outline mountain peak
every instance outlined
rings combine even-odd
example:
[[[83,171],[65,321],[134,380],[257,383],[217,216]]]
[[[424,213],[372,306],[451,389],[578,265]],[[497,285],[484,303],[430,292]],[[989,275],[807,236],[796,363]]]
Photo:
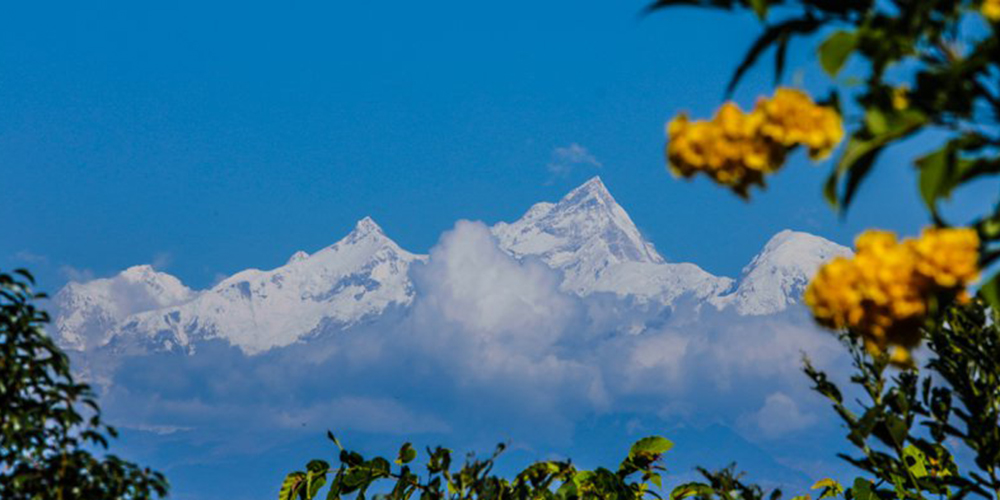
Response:
[[[731,305],[741,314],[750,315],[772,314],[785,309],[790,305],[798,303],[804,289],[821,264],[835,257],[852,254],[850,249],[816,235],[786,229],[772,236],[763,248],[743,270],[737,287],[734,293],[719,298],[715,303],[719,308]]]
[[[373,233],[384,234],[382,229],[370,216],[366,216],[357,222],[352,233],[358,236],[366,236]]]
[[[583,184],[574,189],[562,198],[559,205],[584,205],[593,204],[595,208],[601,206],[610,208],[617,206],[617,203],[599,176],[595,176]]]
[[[97,279],[82,283],[69,283],[53,298],[56,314],[53,323],[56,340],[65,348],[80,350],[105,344],[110,338],[114,326],[129,315],[183,303],[193,299],[197,294],[171,275],[157,271],[151,265],[136,265],[128,268],[113,277]]]
[[[564,288],[579,293],[586,293],[614,266],[625,262],[659,264],[664,260],[643,237],[623,208],[615,201],[599,177],[594,177],[570,192],[557,203],[540,203],[535,205],[520,219],[512,223],[498,223],[492,230],[502,249],[518,258],[529,255],[537,256],[550,266],[565,271]]]
[[[143,264],[132,266],[119,273],[119,276],[131,281],[146,279],[152,276],[159,274],[150,264]]]
[[[828,242],[830,241],[823,238],[809,233],[789,229],[785,229],[772,236],[764,246],[763,251],[774,250],[786,244],[809,244],[806,242],[821,243]]]
[[[309,258],[309,254],[304,251],[300,250],[291,255],[286,264],[287,265],[297,262],[303,261]]]
[[[582,191],[599,192],[608,193],[607,189],[605,185],[599,175],[596,175],[572,191]]]
[[[848,255],[852,252],[847,248],[824,238],[809,233],[785,229],[771,237],[760,252],[743,271],[743,275],[747,275],[762,267],[773,267],[792,268],[802,273],[812,275],[819,263],[839,255]]]
[[[335,246],[352,245],[364,242],[369,242],[378,245],[389,243],[393,243],[384,232],[382,228],[369,216],[367,216],[357,221],[352,231],[342,239],[335,244]]]

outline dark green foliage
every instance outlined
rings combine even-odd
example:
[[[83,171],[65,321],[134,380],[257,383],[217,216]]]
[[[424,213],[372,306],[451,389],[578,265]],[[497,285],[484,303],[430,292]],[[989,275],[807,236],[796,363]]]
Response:
[[[848,497],[915,498],[939,497],[957,499],[971,495],[996,499],[1000,493],[1000,358],[1000,329],[996,312],[986,309],[980,300],[967,305],[951,307],[940,319],[925,326],[924,337],[931,354],[926,374],[914,369],[891,373],[887,356],[870,356],[855,338],[846,335],[841,339],[852,355],[856,370],[851,381],[861,387],[865,397],[856,407],[844,401],[841,392],[825,374],[806,362],[806,373],[813,380],[816,390],[830,400],[849,431],[847,438],[860,453],[843,457],[866,473],[875,483],[860,479],[847,492]],[[974,456],[975,470],[960,471],[955,458],[956,446],[961,446]]]
[[[94,456],[90,450],[107,448],[108,437],[116,437],[115,429],[103,423],[95,396],[86,384],[76,383],[71,374],[68,358],[42,330],[49,316],[36,308],[35,301],[45,296],[31,291],[32,278],[26,271],[18,270],[12,275],[0,273],[0,498],[7,500],[87,500],[146,499],[165,496],[168,486],[162,475],[113,456]]]
[[[279,494],[279,500],[307,500],[321,497],[321,489],[330,476],[330,485],[324,494],[327,499],[336,499],[352,494],[362,500],[374,484],[383,479],[387,483],[374,498],[388,500],[403,500],[414,498],[425,500],[454,500],[603,499],[614,500],[641,499],[649,496],[661,498],[657,490],[662,489],[660,472],[665,469],[659,464],[663,454],[671,449],[673,444],[663,437],[651,436],[635,442],[615,472],[603,467],[590,471],[577,469],[570,461],[547,461],[534,463],[509,480],[492,474],[494,463],[505,447],[501,444],[489,458],[483,460],[469,455],[461,468],[452,471],[451,451],[443,448],[427,449],[423,475],[406,465],[418,457],[409,442],[402,446],[396,469],[384,457],[366,459],[357,453],[340,448],[339,467],[334,471],[323,461],[313,460],[306,466],[306,470],[289,473],[282,484]],[[670,495],[671,500],[694,498],[709,500],[778,500],[781,492],[775,491],[766,497],[760,487],[742,483],[732,467],[716,472],[699,469],[707,482],[688,483],[677,486]],[[340,447],[339,441],[328,433],[331,440]]]

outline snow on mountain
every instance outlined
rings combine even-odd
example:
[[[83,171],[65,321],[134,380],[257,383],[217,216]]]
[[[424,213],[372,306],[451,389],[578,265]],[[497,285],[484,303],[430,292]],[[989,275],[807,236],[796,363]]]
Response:
[[[537,203],[523,217],[512,223],[498,223],[491,229],[502,249],[519,259],[528,256],[537,257],[550,266],[563,272],[564,278],[562,289],[583,296],[598,292],[609,292],[621,296],[632,296],[643,301],[655,300],[668,304],[685,293],[703,299],[717,295],[731,289],[732,279],[713,276],[693,264],[668,264],[643,237],[623,208],[615,201],[599,177],[595,177],[568,194],[557,203]]]
[[[71,282],[61,289],[54,298],[56,314],[54,322],[55,337],[64,347],[75,350],[84,350],[103,345],[108,342],[115,327],[125,318],[133,314],[184,303],[193,299],[197,294],[185,286],[176,277],[155,270],[149,265],[132,266],[114,277],[93,280],[86,283]]]
[[[253,355],[328,331],[346,328],[377,317],[391,307],[406,307],[413,302],[415,291],[408,274],[411,263],[427,258],[405,251],[385,235],[375,222],[366,217],[344,239],[315,253],[295,252],[285,265],[269,271],[246,269],[201,292],[191,291],[176,278],[147,266],[135,266],[112,278],[69,284],[56,295],[55,336],[65,348],[85,350],[106,346],[115,351],[193,349],[199,340],[222,339]],[[562,290],[584,297],[597,293],[612,294],[635,305],[669,306],[683,295],[749,316],[776,313],[799,301],[804,287],[820,263],[838,255],[850,255],[849,249],[808,233],[784,231],[774,237],[743,271],[739,281],[713,275],[690,263],[665,263],[597,176],[554,203],[538,203],[516,222],[496,224],[491,230],[501,248],[516,258],[537,258],[563,274]]]
[[[848,256],[852,253],[850,249],[820,237],[808,233],[784,230],[772,237],[761,251],[743,270],[737,286],[733,293],[709,300],[719,309],[732,308],[740,315],[765,315],[779,312],[800,301],[806,286],[821,264],[837,256]]]
[[[122,343],[139,342],[161,350],[192,346],[193,341],[217,338],[226,340],[249,354],[259,353],[274,347],[287,345],[328,327],[344,328],[379,314],[393,304],[408,305],[413,299],[413,288],[408,277],[409,264],[424,257],[408,253],[386,236],[374,221],[367,217],[359,222],[351,233],[333,245],[310,255],[299,251],[283,266],[270,271],[249,269],[231,276],[187,303],[133,315],[123,320],[116,332]]]

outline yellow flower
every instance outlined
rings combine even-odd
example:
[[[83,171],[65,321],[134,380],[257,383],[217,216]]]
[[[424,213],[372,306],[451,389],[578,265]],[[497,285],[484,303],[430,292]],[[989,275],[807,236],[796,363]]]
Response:
[[[939,287],[948,289],[959,287],[978,279],[978,252],[980,241],[977,232],[970,228],[929,228],[924,230],[921,238],[912,242],[915,252],[918,256],[918,270],[921,274],[934,281]]]
[[[992,22],[996,22],[1000,21],[1000,0],[983,0],[981,7],[981,11],[982,15]]]
[[[731,187],[739,193],[745,194],[751,184],[763,184],[763,174],[778,169],[783,161],[783,151],[762,140],[758,132],[760,124],[758,119],[745,113],[732,103],[725,103],[713,119],[704,121],[691,121],[682,113],[668,124],[667,131],[668,135],[667,156],[670,169],[677,176],[690,177],[700,172],[706,174],[717,183]]]
[[[667,124],[668,143],[666,149],[669,169],[676,175],[687,178],[702,172],[718,183],[729,187],[744,197],[752,185],[764,185],[764,176],[780,169],[788,152],[799,145],[806,145],[813,160],[827,155],[842,138],[843,131],[839,115],[831,108],[816,105],[805,93],[797,90],[780,88],[772,99],[762,99],[752,113],[746,113],[733,103],[725,103],[710,120],[692,121],[684,114],[679,115]]]
[[[919,326],[928,311],[931,297],[945,293],[960,301],[968,297],[964,288],[978,277],[979,238],[974,230],[967,228],[927,228],[918,239],[897,240],[894,234],[882,231],[865,231],[856,240],[856,254],[851,258],[837,258],[821,267],[806,289],[804,300],[820,324],[833,329],[848,329],[861,335],[867,349],[873,353],[883,352],[892,347],[891,361],[899,365],[910,363],[909,350],[917,345],[920,339]]]
[[[825,326],[835,329],[842,329],[859,322],[864,314],[861,302],[862,298],[859,288],[860,276],[858,268],[851,259],[837,257],[822,267],[806,289],[804,296],[804,300],[810,307],[817,321]]]
[[[763,135],[788,148],[798,145],[807,146],[811,158],[815,160],[825,158],[843,137],[843,130],[840,116],[832,108],[816,105],[806,93],[795,89],[779,88],[772,99],[759,99],[754,112],[762,115],[763,124],[760,131]]]

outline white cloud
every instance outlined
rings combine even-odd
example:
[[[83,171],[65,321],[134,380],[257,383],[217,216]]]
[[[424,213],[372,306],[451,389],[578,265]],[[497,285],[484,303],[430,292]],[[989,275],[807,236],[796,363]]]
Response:
[[[518,261],[502,251],[486,226],[480,222],[459,221],[431,251],[427,263],[414,266],[411,272],[417,292],[409,324],[411,331],[408,340],[410,353],[421,352],[455,377],[460,390],[479,391],[483,396],[499,400],[519,401],[540,417],[560,420],[566,408],[603,406],[608,399],[599,370],[564,352],[561,345],[568,333],[577,332],[586,320],[579,299],[559,290],[560,278],[556,272],[536,260]]]
[[[744,420],[759,429],[765,437],[774,438],[810,427],[817,421],[817,417],[810,413],[802,411],[794,399],[781,392],[775,392],[767,397],[762,407],[756,412],[748,416]]]
[[[600,169],[603,165],[588,149],[576,143],[571,143],[570,145],[561,147],[556,147],[552,152],[550,160],[547,166],[548,171],[554,177],[564,177],[576,169],[581,168],[592,169]]]
[[[22,250],[15,253],[13,257],[18,260],[32,264],[39,265],[47,265],[49,261],[48,257],[44,255],[37,254],[26,250]]]
[[[151,262],[151,266],[158,271],[162,271],[168,268],[173,261],[173,255],[169,252],[157,252],[153,257]]]
[[[531,260],[519,262],[500,250],[488,228],[480,222],[459,221],[453,230],[445,233],[436,247],[432,248],[427,264],[416,264],[412,273],[418,292],[415,312],[419,321],[440,321],[456,327],[465,336],[479,342],[501,346],[516,351],[536,351],[552,345],[562,331],[577,313],[577,299],[559,291],[560,278],[555,272],[540,262]]]
[[[302,408],[284,409],[275,416],[276,423],[282,428],[294,428],[305,426],[313,428],[326,426],[341,429],[346,428],[364,432],[399,434],[431,432],[435,433],[448,432],[449,425],[436,416],[416,413],[398,401],[388,398],[352,396],[342,396],[329,401]]]
[[[68,265],[62,265],[59,269],[61,275],[70,282],[85,283],[93,280],[96,278],[96,274],[92,270],[85,268],[78,268]]]
[[[738,429],[767,445],[807,428],[814,431],[835,418],[811,392],[801,369],[801,352],[808,352],[820,367],[836,367],[845,360],[833,336],[816,328],[802,310],[762,317],[746,317],[708,307],[681,306],[679,310],[643,307],[603,294],[582,298],[561,291],[559,274],[535,259],[517,260],[499,249],[489,229],[480,222],[460,221],[431,250],[427,260],[410,268],[416,296],[409,309],[357,328],[250,357],[221,341],[199,345],[193,357],[164,354],[126,361],[107,400],[115,417],[137,429],[184,428],[175,435],[228,436],[222,427],[242,429],[232,440],[252,441],[267,433],[268,442],[281,442],[267,431],[320,434],[328,428],[338,433],[435,434],[433,441],[465,447],[462,438],[513,439],[542,449],[568,442],[587,420],[620,417],[626,431],[658,433],[666,422],[695,424],[717,423]],[[116,287],[116,292],[138,295],[137,291]]]

